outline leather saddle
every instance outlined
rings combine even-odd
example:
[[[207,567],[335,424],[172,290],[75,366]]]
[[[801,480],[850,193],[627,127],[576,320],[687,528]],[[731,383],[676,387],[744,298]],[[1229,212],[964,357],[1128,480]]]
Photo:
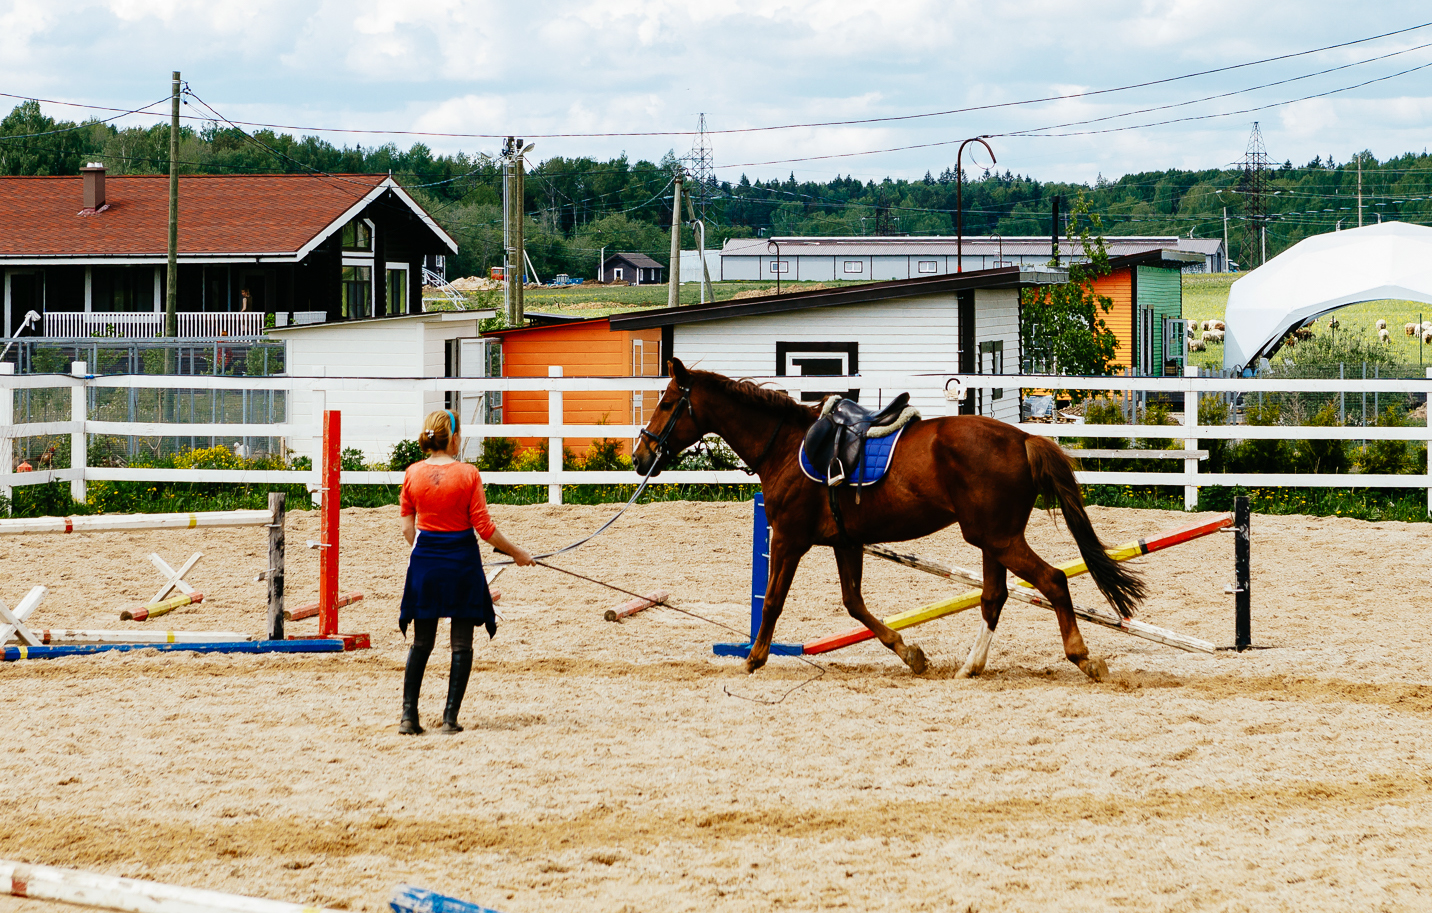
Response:
[[[867,437],[879,437],[889,433],[909,420],[905,413],[909,403],[909,393],[901,393],[880,410],[871,410],[850,399],[837,398],[833,404],[828,402],[821,416],[808,430],[804,438],[803,451],[812,466],[826,468],[826,485],[833,488],[856,480]]]

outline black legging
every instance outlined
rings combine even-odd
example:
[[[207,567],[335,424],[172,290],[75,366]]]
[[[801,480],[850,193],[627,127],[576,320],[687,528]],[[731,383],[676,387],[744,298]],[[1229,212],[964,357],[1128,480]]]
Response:
[[[414,619],[414,638],[410,651],[410,659],[417,660],[425,667],[428,659],[435,646],[439,619]],[[453,618],[451,628],[451,647],[453,654],[473,651],[473,637],[475,626],[474,620]]]

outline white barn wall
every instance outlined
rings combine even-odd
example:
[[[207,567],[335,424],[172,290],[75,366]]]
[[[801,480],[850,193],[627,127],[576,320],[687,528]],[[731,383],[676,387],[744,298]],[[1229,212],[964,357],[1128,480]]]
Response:
[[[478,320],[397,319],[345,322],[306,327],[279,334],[286,342],[288,375],[298,377],[441,377],[444,373],[444,340],[479,336]],[[290,405],[292,421],[320,430],[323,409],[337,409],[343,412],[343,447],[363,450],[365,462],[376,463],[389,459],[394,442],[418,437],[425,414],[442,407],[442,393],[405,392],[296,392]],[[318,459],[318,438],[292,438],[289,442],[292,455]]]
[[[860,372],[918,373],[957,373],[959,342],[958,310],[954,293],[890,301],[835,306],[775,314],[680,324],[673,327],[673,350],[687,365],[734,376],[768,376],[776,373],[776,342],[857,342]],[[1006,373],[1018,372],[1018,293],[1012,290],[977,290],[976,295],[977,339],[1004,339]],[[1018,419],[1018,383],[994,404],[994,416],[1011,422]],[[927,417],[945,415],[947,403],[938,392],[913,396],[912,401]],[[861,390],[861,403],[877,406],[903,390]]]
[[[976,346],[985,341],[1003,341],[1004,374],[1018,374],[1021,366],[1019,328],[1019,292],[1013,289],[994,289],[976,291]],[[1001,399],[990,398],[991,391],[985,391],[985,405],[981,413],[1004,421],[1016,423],[1020,420],[1019,389],[1015,386],[1004,389]]]

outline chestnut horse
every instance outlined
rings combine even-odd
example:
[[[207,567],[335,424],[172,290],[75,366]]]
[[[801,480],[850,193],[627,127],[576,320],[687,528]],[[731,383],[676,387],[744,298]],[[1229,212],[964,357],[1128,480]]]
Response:
[[[885,479],[863,490],[859,505],[849,487],[837,490],[846,536],[842,537],[824,486],[805,477],[798,465],[800,443],[819,411],[778,391],[687,367],[676,357],[668,361],[672,379],[633,453],[637,471],[656,474],[682,451],[710,433],[718,434],[760,479],[771,526],[770,571],[761,626],[745,665],[752,673],[766,663],[775,628],[799,562],[814,545],[830,546],[835,552],[846,610],[918,674],[927,669],[924,652],[871,614],[861,595],[863,544],[918,539],[958,522],[964,539],[983,554],[982,612],[985,625],[958,675],[966,678],[983,672],[991,640],[1007,597],[1007,570],[1034,585],[1055,605],[1066,657],[1096,682],[1108,675],[1104,661],[1090,656],[1077,626],[1065,574],[1042,559],[1027,545],[1025,530],[1038,494],[1051,506],[1057,503],[1097,586],[1120,616],[1129,618],[1146,593],[1141,579],[1110,558],[1090,523],[1070,460],[1056,443],[987,417],[963,416],[919,420],[906,426]]]

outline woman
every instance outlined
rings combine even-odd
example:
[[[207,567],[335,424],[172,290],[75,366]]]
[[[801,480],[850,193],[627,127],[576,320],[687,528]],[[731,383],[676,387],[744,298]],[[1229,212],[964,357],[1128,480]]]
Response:
[[[476,534],[523,566],[534,564],[531,554],[498,531],[488,512],[479,474],[475,466],[458,460],[460,441],[457,416],[447,410],[429,413],[417,442],[430,457],[407,468],[399,506],[405,538],[412,549],[398,623],[405,636],[409,621],[416,629],[406,664],[400,734],[422,734],[418,713],[418,699],[425,668],[435,643],[439,617],[450,617],[452,656],[448,695],[441,731],[450,735],[462,731],[457,719],[473,662],[472,638],[475,625],[482,622],[491,637],[496,631],[494,611],[476,539]]]

